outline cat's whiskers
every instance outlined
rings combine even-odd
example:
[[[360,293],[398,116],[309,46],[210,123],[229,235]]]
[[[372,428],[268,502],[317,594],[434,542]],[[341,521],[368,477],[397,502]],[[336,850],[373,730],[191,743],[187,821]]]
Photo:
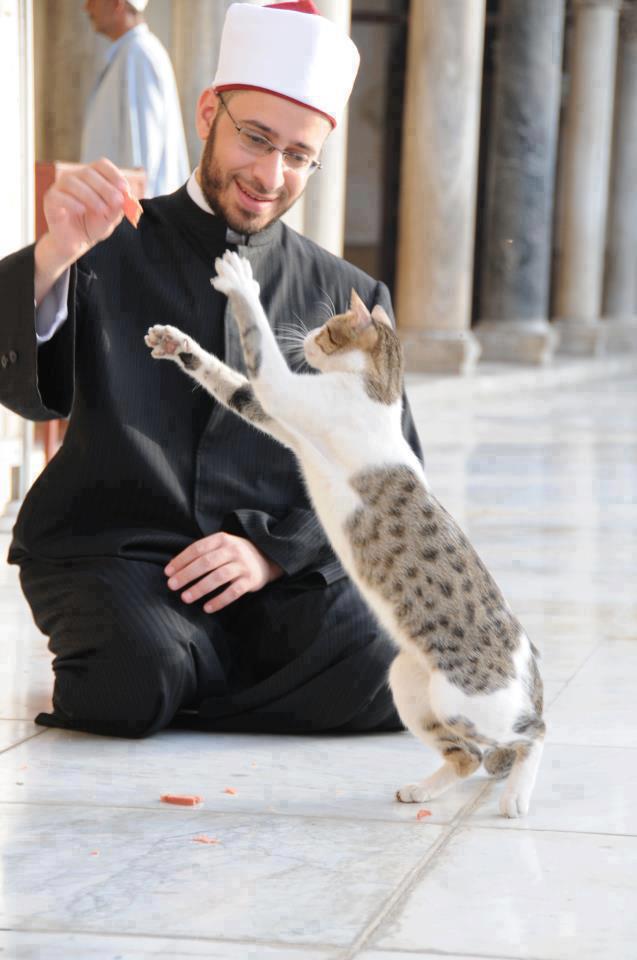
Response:
[[[319,315],[319,321],[323,324],[329,321],[335,315],[328,304],[320,301],[317,305],[317,312]]]
[[[319,287],[320,290],[325,296],[327,298],[328,304],[320,304],[328,307],[331,312],[330,312],[329,316],[335,316],[337,312],[335,306],[334,302],[328,293],[323,287]]]
[[[305,337],[301,335],[291,336],[284,335],[276,337],[284,354],[289,362],[293,363],[297,370],[301,370],[304,366],[309,368],[305,356],[304,345],[305,341]]]
[[[293,315],[299,324],[298,328],[290,325],[289,329],[293,331],[299,329],[307,336],[310,331],[305,322],[298,314],[294,312]],[[286,329],[286,325],[282,325],[281,329]]]

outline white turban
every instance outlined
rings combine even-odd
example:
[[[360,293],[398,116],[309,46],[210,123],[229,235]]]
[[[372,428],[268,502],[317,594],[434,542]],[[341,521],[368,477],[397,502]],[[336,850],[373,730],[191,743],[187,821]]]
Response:
[[[228,10],[222,34],[219,61],[212,87],[217,91],[240,88],[257,89],[280,96],[320,112],[335,126],[343,113],[352,89],[360,61],[359,52],[349,36],[328,19],[320,15],[311,0],[297,1],[260,6],[246,3],[233,3]]]

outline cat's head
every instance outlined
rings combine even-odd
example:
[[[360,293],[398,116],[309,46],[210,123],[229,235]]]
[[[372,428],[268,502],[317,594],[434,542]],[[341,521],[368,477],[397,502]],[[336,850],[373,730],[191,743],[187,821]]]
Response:
[[[402,390],[403,357],[401,344],[388,316],[380,305],[374,306],[370,312],[356,292],[352,290],[350,308],[344,313],[333,316],[321,327],[311,331],[304,343],[305,356],[309,365],[324,373],[335,371],[357,373],[363,378],[367,392],[372,398],[384,403],[391,404],[400,398]]]

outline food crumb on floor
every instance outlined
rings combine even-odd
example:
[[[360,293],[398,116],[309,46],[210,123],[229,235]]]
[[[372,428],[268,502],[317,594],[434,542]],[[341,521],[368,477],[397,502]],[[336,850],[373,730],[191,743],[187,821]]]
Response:
[[[160,801],[166,803],[179,805],[194,806],[200,804],[204,798],[198,795],[181,795],[165,794],[160,796]]]

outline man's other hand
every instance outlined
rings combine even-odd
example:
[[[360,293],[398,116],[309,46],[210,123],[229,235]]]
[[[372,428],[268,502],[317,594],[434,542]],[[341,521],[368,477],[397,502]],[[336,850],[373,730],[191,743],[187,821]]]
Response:
[[[203,605],[204,612],[215,613],[249,592],[256,592],[269,582],[281,576],[283,569],[265,556],[249,540],[221,531],[196,541],[169,562],[164,571],[168,578],[168,586],[173,592],[187,587],[181,595],[182,600],[189,604],[228,584],[227,588]]]

